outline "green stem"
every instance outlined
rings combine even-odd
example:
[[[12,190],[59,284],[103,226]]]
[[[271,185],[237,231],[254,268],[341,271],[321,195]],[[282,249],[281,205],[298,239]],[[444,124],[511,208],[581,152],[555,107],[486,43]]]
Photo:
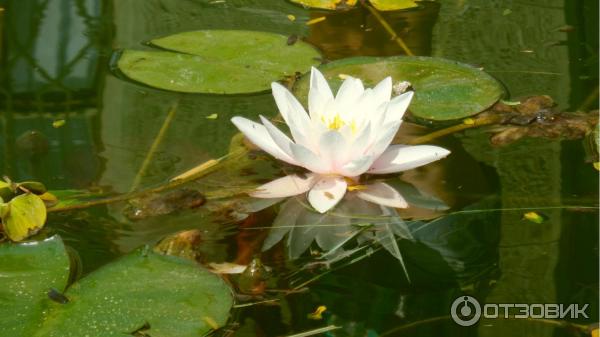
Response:
[[[154,156],[166,133],[175,115],[178,105],[178,101],[176,101],[171,107],[163,123],[146,156],[139,170],[134,179],[131,187],[129,192],[132,192],[138,188],[141,182],[142,178],[145,174],[150,164],[154,158]]]
[[[68,211],[78,209],[82,209],[95,206],[103,205],[125,201],[138,198],[176,188],[211,173],[217,169],[219,165],[208,165],[202,170],[189,175],[184,178],[172,180],[162,185],[152,188],[133,192],[97,200],[77,204],[62,206],[64,207],[53,207],[48,209],[47,212],[55,212]],[[216,160],[216,163],[219,163],[226,159],[231,158],[229,157],[238,158],[248,152],[245,150],[240,150],[229,154]]]
[[[391,26],[383,17],[378,10],[368,4],[363,0],[360,1],[362,6],[368,10],[378,21],[389,34],[394,41],[402,48],[406,55],[411,56],[415,56],[402,39],[394,30]]]
[[[485,117],[480,117],[476,119],[473,119],[473,123],[467,124],[468,123],[463,123],[455,125],[439,130],[432,132],[423,136],[417,137],[411,140],[406,144],[414,145],[426,143],[443,136],[467,129],[493,124],[500,122],[502,118],[499,116],[487,116]]]

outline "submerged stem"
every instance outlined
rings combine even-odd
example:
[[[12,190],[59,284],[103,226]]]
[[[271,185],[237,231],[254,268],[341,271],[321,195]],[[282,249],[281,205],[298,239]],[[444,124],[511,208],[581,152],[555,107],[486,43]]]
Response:
[[[379,12],[379,11],[370,5],[361,0],[360,2],[363,7],[370,11],[370,12],[390,35],[392,40],[396,42],[408,56],[416,56],[408,47],[403,40],[394,30],[391,26],[383,17]]]
[[[142,178],[145,174],[150,164],[154,158],[155,153],[162,141],[175,115],[178,105],[178,99],[170,108],[164,121],[145,158],[141,166],[134,179],[131,187],[129,193],[134,191],[139,187]]]

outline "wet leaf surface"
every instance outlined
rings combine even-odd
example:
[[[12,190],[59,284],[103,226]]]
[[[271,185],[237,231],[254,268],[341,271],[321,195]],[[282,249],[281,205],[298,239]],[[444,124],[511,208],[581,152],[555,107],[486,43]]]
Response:
[[[40,197],[34,194],[29,193],[15,196],[8,204],[8,212],[3,212],[2,222],[6,235],[13,241],[20,241],[38,232],[44,225],[46,221],[46,206]]]
[[[42,316],[42,312],[49,304],[47,293],[50,288],[61,291],[66,287],[69,275],[69,259],[62,241],[57,235],[45,240],[33,243],[26,243],[16,244],[8,243],[0,245],[0,274],[2,278],[2,287],[0,287],[0,327],[0,337],[31,336]]]
[[[332,62],[319,67],[335,92],[343,81],[340,74],[353,76],[362,79],[366,87],[372,87],[388,76],[392,76],[394,83],[401,81],[409,81],[414,89],[415,95],[409,109],[414,116],[425,119],[438,121],[451,120],[471,116],[485,110],[496,102],[504,93],[502,85],[483,71],[464,64],[440,58],[426,57],[408,57],[401,56],[385,58],[365,57],[351,58]],[[297,83],[294,89],[295,94],[305,103],[308,91],[309,76],[303,76]]]
[[[253,31],[204,30],[181,33],[151,40],[151,44],[169,51],[152,51],[124,50],[118,61],[118,68],[129,78],[153,87],[178,92],[220,94],[237,94],[263,91],[269,89],[271,82],[308,71],[311,65],[317,65],[315,58],[321,57],[319,52],[307,43],[300,41],[290,45],[287,36],[272,33]]]

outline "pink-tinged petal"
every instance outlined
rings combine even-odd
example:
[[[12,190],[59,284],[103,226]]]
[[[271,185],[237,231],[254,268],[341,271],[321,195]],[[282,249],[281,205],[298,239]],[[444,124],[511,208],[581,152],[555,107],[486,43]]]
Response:
[[[389,123],[379,128],[378,132],[375,136],[375,138],[371,140],[372,142],[366,152],[369,155],[378,158],[389,146],[393,140],[399,128],[400,124],[398,123]]]
[[[342,168],[338,170],[337,174],[338,173],[346,177],[355,177],[360,175],[367,171],[371,167],[373,162],[375,158],[371,156],[363,156],[359,158],[349,162],[345,164]]]
[[[385,174],[399,172],[409,170],[432,162],[446,157],[451,152],[443,148],[437,146],[427,145],[408,146],[404,145],[392,145],[376,160],[368,171],[368,173],[377,174]]]
[[[384,123],[385,124],[396,122],[400,123],[404,114],[408,107],[412,99],[414,92],[412,91],[408,91],[394,98],[388,103],[386,111],[386,115]]]
[[[281,149],[277,145],[271,137],[266,129],[263,125],[253,122],[245,118],[236,116],[231,119],[232,123],[255,145],[276,158],[294,165],[298,165],[297,161],[292,158]]]
[[[273,82],[271,86],[275,101],[282,116],[289,128],[293,138],[296,142],[311,147],[311,136],[312,124],[308,115],[302,106],[292,94],[284,87],[278,83]]]
[[[309,95],[308,99],[309,111],[311,119],[316,120],[324,111],[327,104],[334,99],[333,94],[326,80],[320,71],[314,67],[311,67],[310,84]]]
[[[345,180],[341,177],[323,177],[314,185],[308,194],[308,199],[311,205],[320,213],[325,213],[336,205],[343,197],[346,192],[347,184]]]
[[[331,172],[330,166],[328,161],[324,160],[319,156],[314,153],[310,150],[303,146],[298,144],[291,143],[290,145],[294,160],[300,165],[313,172],[318,173],[325,174]]]
[[[290,138],[286,135],[269,121],[268,119],[261,115],[258,116],[265,127],[271,138],[280,149],[286,154],[291,157],[293,157],[290,147],[292,142]]]
[[[361,80],[353,77],[347,77],[342,84],[339,89],[335,98],[336,103],[347,106],[354,102],[362,95],[364,91],[364,87]]]
[[[375,182],[375,183],[367,185],[367,189],[358,191],[357,196],[362,199],[370,202],[385,206],[397,208],[407,208],[408,206],[407,202],[397,190],[387,184],[380,182]]]
[[[383,102],[389,102],[391,98],[392,88],[392,78],[388,76],[383,80],[378,83],[373,89],[374,94],[376,102],[380,103]]]
[[[348,150],[348,142],[340,132],[333,130],[326,132],[322,134],[319,140],[319,145],[320,157],[325,161],[329,163],[330,170],[334,171],[336,167],[342,164],[345,159],[347,155]]]
[[[259,187],[254,191],[250,193],[250,196],[257,198],[279,198],[297,195],[308,191],[313,185],[315,181],[315,175],[311,174],[307,174],[303,176],[295,175],[290,175],[274,180]]]

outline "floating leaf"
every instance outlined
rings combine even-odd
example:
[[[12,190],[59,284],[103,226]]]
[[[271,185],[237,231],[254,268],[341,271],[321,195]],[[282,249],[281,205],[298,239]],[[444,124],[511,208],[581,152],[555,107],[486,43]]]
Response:
[[[177,257],[160,255],[150,251],[140,249],[92,273],[69,288],[65,294],[70,302],[63,304],[53,303],[42,327],[35,336],[43,336],[78,337],[82,336],[99,337],[122,336],[137,330],[146,325],[145,332],[152,336],[195,336],[204,335],[216,326],[223,326],[228,318],[233,299],[231,291],[221,278],[207,271],[191,261]]]
[[[29,193],[14,197],[8,204],[9,208],[6,216],[2,218],[5,234],[13,241],[20,241],[35,234],[44,226],[46,219],[46,208],[44,203],[39,196]]]
[[[357,4],[357,0],[291,0],[291,2],[307,7],[314,8],[332,10],[344,10],[353,7]],[[370,4],[377,9],[381,11],[389,11],[400,10],[418,7],[418,4],[413,0],[369,0]]]
[[[504,91],[500,83],[481,70],[456,62],[440,58],[395,56],[387,58],[365,57],[350,58],[332,62],[319,68],[335,90],[342,84],[338,74],[350,75],[362,79],[366,87],[372,87],[387,76],[391,76],[394,81],[409,81],[416,92],[409,109],[414,116],[426,119],[439,121],[463,118],[479,113],[492,105],[503,95]],[[294,91],[297,97],[306,103],[309,81],[309,76],[303,76],[296,84]]]
[[[62,241],[57,235],[44,241],[24,244],[0,244],[0,274],[3,280],[0,295],[2,302],[0,309],[0,337],[41,336],[85,336],[94,337],[124,336],[130,332],[144,330],[151,336],[193,336],[204,335],[216,326],[224,326],[233,302],[231,291],[222,279],[190,261],[176,257],[160,255],[146,250],[139,250],[101,268],[74,284],[63,294],[69,275],[69,259]]]
[[[127,77],[153,87],[172,91],[194,93],[229,94],[249,93],[267,90],[272,82],[294,75],[296,72],[305,73],[311,66],[319,63],[315,60],[321,56],[314,48],[301,40],[291,45],[287,44],[287,36],[272,33],[253,31],[218,30],[205,30],[180,33],[152,40],[150,44],[170,51],[146,51],[124,50],[118,61],[118,67]]]
[[[294,3],[299,4],[305,7],[333,10],[340,9],[346,9],[355,6],[358,0],[289,0]]]
[[[0,297],[2,304],[0,308],[0,337],[9,337],[32,336],[42,318],[42,313],[49,303],[47,292],[51,288],[61,291],[66,287],[69,275],[69,259],[62,241],[57,235],[42,241],[31,243],[19,244],[7,243],[0,245],[0,273],[2,277],[2,287],[0,287]]]
[[[377,9],[381,11],[389,11],[400,10],[418,7],[418,4],[413,0],[370,0],[370,3]]]
[[[547,217],[543,215],[533,211],[522,214],[524,215],[523,216],[523,219],[534,223],[539,224],[543,223],[547,218]]]

